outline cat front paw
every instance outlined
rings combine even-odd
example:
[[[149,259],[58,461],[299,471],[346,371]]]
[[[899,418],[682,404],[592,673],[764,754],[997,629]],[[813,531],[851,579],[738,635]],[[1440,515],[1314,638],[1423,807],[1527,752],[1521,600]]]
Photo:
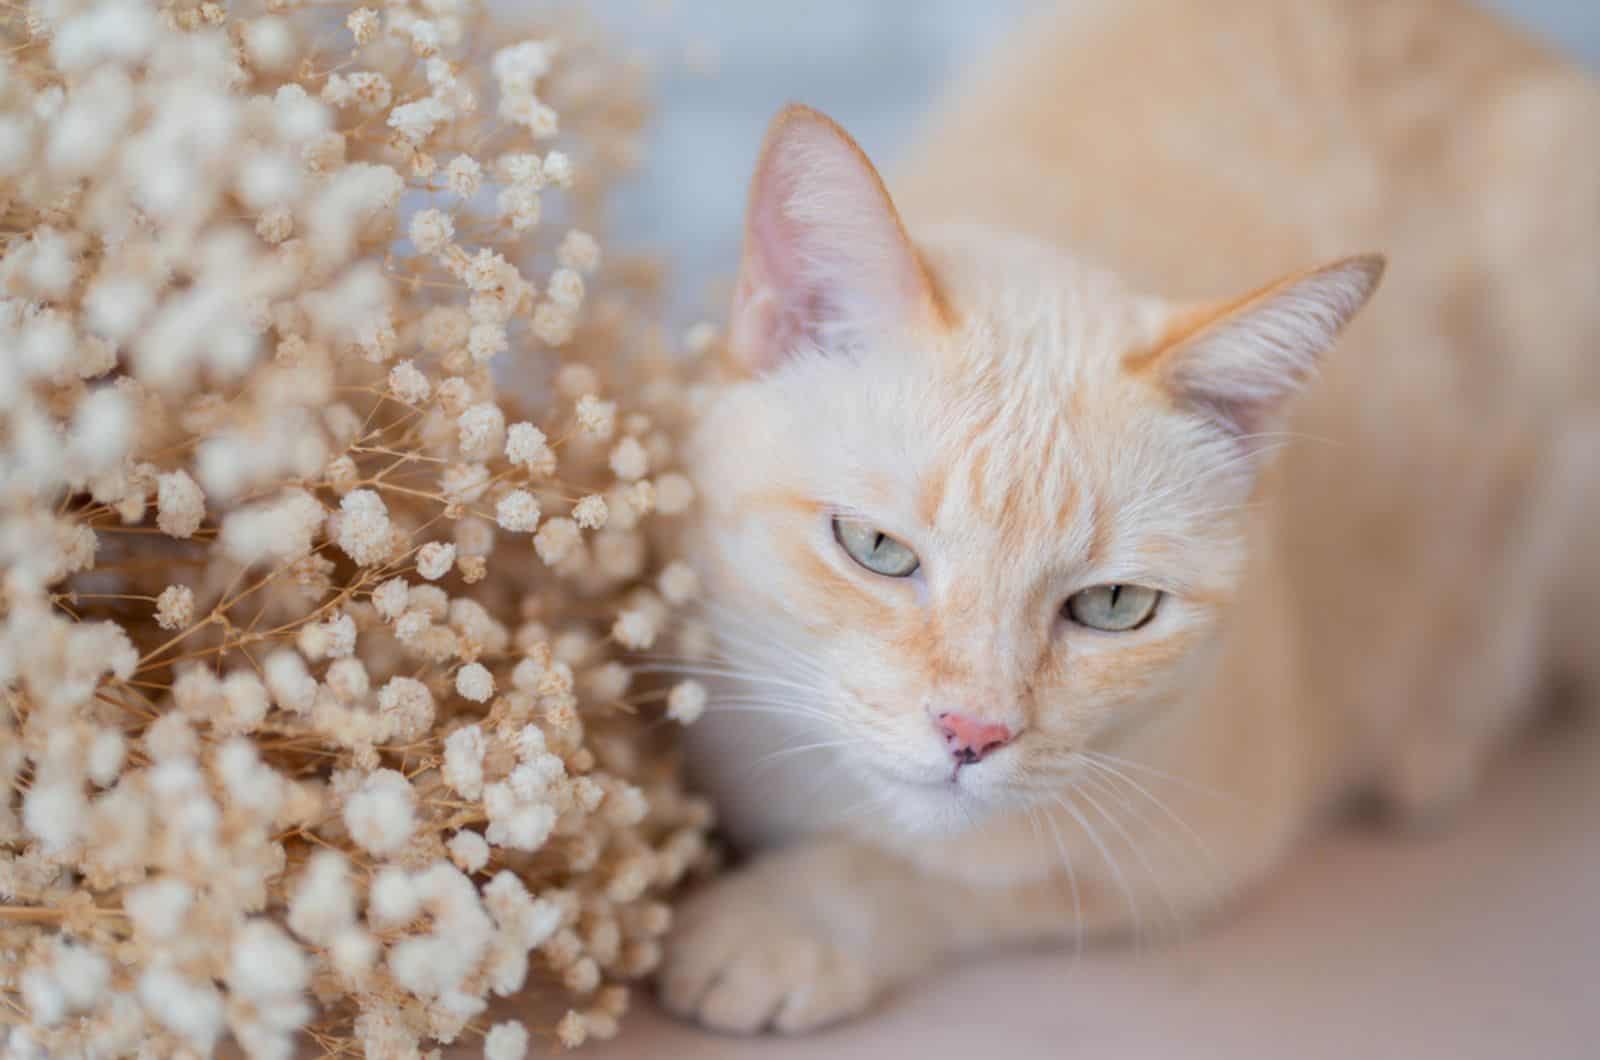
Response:
[[[761,877],[747,872],[722,880],[690,899],[680,910],[657,980],[661,1002],[676,1015],[721,1032],[751,1034],[766,1031],[794,1034],[820,1029],[863,1012],[879,993],[867,966],[847,949],[829,940],[818,925],[808,925],[786,908],[788,897]]]

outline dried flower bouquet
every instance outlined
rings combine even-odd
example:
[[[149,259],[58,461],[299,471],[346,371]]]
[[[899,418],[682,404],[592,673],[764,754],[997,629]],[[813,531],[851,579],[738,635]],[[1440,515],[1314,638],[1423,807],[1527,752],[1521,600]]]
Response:
[[[661,895],[704,858],[708,808],[679,787],[663,714],[691,721],[704,694],[639,686],[625,653],[705,639],[683,609],[697,593],[693,572],[671,559],[669,533],[694,496],[673,455],[693,394],[652,320],[650,268],[602,258],[594,232],[608,181],[633,158],[642,115],[636,81],[573,15],[503,33],[473,0],[404,0],[373,9],[335,3],[43,0],[4,7],[0,83],[0,1051],[15,1057],[208,1056],[231,1041],[255,1058],[303,1052],[395,1058],[475,1035],[494,1060],[523,1056],[535,1035],[573,1045],[615,1033],[632,979],[651,970],[671,914]],[[547,1017],[490,1023],[485,1004],[531,983]],[[497,391],[496,379],[526,382],[522,402]]]

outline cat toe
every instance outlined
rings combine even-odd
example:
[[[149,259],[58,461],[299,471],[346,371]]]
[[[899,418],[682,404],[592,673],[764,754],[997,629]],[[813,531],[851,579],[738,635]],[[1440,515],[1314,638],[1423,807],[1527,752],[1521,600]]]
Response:
[[[668,1011],[714,1030],[745,1035],[763,1032],[804,1033],[841,1021],[864,1010],[871,999],[870,979],[855,959],[781,919],[769,906],[740,909],[737,902],[691,903],[671,938],[658,979],[659,998]]]
[[[796,1034],[814,1031],[857,1015],[868,1007],[874,995],[870,980],[856,960],[824,947],[817,953],[811,969],[803,981],[791,981],[788,994],[774,1015],[772,1027],[781,1033]]]
[[[662,980],[662,1001],[676,1014],[722,1032],[748,1034],[763,1032],[808,1033],[862,1012],[870,999],[866,977],[846,958],[811,940],[779,936],[750,939],[742,946],[723,953],[721,962],[682,965],[670,958]]]

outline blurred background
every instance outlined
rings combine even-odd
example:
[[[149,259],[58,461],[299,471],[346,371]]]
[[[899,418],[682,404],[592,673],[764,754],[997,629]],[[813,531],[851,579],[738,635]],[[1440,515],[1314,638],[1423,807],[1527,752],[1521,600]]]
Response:
[[[659,108],[646,169],[618,198],[622,241],[671,251],[675,316],[684,321],[702,314],[721,316],[721,299],[707,286],[731,273],[736,263],[745,185],[766,123],[781,105],[794,99],[818,107],[844,124],[878,162],[891,160],[954,73],[1042,0],[806,0],[797,4],[772,0],[598,0],[592,5],[615,31],[641,51],[654,68]],[[1600,0],[1482,0],[1594,67],[1600,70]]]

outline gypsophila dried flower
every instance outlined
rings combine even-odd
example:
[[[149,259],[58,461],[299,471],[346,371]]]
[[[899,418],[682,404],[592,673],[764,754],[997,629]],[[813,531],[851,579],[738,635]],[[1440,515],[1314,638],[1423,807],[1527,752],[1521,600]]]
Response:
[[[609,459],[609,466],[618,477],[630,480],[640,479],[649,472],[649,456],[638,440],[630,436],[624,438],[612,449]]]
[[[575,309],[582,303],[585,291],[582,278],[576,270],[571,268],[560,268],[552,275],[547,291],[552,300],[566,309]]]
[[[573,228],[563,239],[558,250],[558,261],[565,267],[583,274],[591,274],[598,269],[601,258],[601,251],[595,239],[587,233]]]
[[[563,363],[556,375],[556,388],[559,393],[576,401],[589,395],[595,402],[599,400],[595,394],[600,384],[598,375],[593,367],[580,361],[568,361]],[[614,418],[616,411],[614,404],[606,413]]]
[[[677,607],[689,602],[699,593],[699,577],[689,565],[681,561],[673,561],[664,568],[658,577],[657,585],[666,600]]]
[[[471,831],[463,831],[455,834],[449,841],[447,845],[453,863],[464,872],[474,873],[482,869],[489,862],[490,850],[488,843],[479,833]]]
[[[558,566],[581,546],[581,531],[574,520],[563,518],[555,518],[546,521],[540,528],[534,539],[535,549],[540,559],[549,566]]]
[[[417,250],[426,254],[434,254],[439,252],[453,240],[455,232],[452,220],[448,215],[437,209],[428,209],[417,212],[412,218],[408,232],[410,240]]]
[[[498,406],[481,402],[462,411],[457,420],[460,447],[463,455],[473,458],[482,458],[502,449],[505,439],[505,418]]]
[[[543,171],[548,183],[564,189],[572,187],[575,181],[576,173],[569,156],[559,151],[552,151],[546,154],[543,163]]]
[[[554,473],[557,465],[555,453],[549,445],[545,433],[528,422],[515,423],[508,429],[505,454],[509,460],[526,468],[530,474],[537,476],[547,476]]]
[[[709,696],[703,684],[691,680],[682,682],[675,686],[669,694],[667,716],[684,725],[690,725],[704,714]]]
[[[508,348],[509,342],[505,326],[496,322],[485,322],[473,326],[468,335],[467,350],[474,362],[481,364],[489,361]]]
[[[490,475],[488,468],[481,464],[453,464],[441,474],[439,482],[440,490],[448,503],[455,504],[470,504],[480,499],[488,486]]]
[[[473,318],[458,305],[434,306],[423,315],[420,325],[420,336],[424,349],[429,353],[444,354],[461,345],[466,341]],[[468,394],[462,397],[462,407],[469,398]]]
[[[458,416],[472,403],[473,393],[471,385],[463,378],[455,376],[441,381],[437,388],[437,397],[440,406],[447,415]]]
[[[572,338],[578,319],[578,313],[574,308],[552,301],[546,301],[540,303],[535,309],[531,324],[532,333],[548,346],[558,348],[566,345]]]
[[[617,618],[612,629],[612,636],[626,647],[635,650],[646,650],[653,644],[657,635],[656,622],[646,610],[635,609],[622,612]]]
[[[372,601],[380,617],[388,621],[395,621],[407,609],[409,597],[409,586],[405,579],[396,577],[385,581],[373,591]]]
[[[204,494],[194,480],[186,471],[178,470],[159,476],[157,498],[158,526],[164,533],[177,538],[189,538],[200,527],[205,515]]]
[[[678,515],[686,511],[693,502],[694,494],[692,483],[686,476],[676,472],[670,472],[655,479],[655,509],[666,515]]]
[[[372,566],[382,560],[389,550],[391,526],[386,505],[377,492],[367,489],[351,491],[342,498],[338,518],[338,544],[353,561],[364,566]]]
[[[450,161],[446,167],[446,179],[449,189],[455,194],[463,198],[470,198],[477,194],[481,186],[482,176],[482,168],[476,160],[467,155],[458,155]]]
[[[500,498],[496,505],[496,522],[502,529],[512,532],[533,532],[537,527],[541,512],[537,499],[526,490],[513,490]]]
[[[585,394],[578,399],[576,406],[576,416],[580,427],[587,433],[602,439],[609,438],[615,430],[616,403],[603,401],[595,394]]]
[[[693,494],[673,465],[694,405],[680,366],[636,357],[637,337],[662,333],[646,269],[601,273],[601,245],[567,218],[603,229],[607,186],[638,155],[642,113],[613,50],[554,10],[503,12],[525,26],[514,38],[458,0],[402,0],[379,9],[209,2],[173,6],[128,2],[19,6],[0,93],[0,171],[6,190],[0,364],[0,569],[0,838],[0,892],[20,913],[0,947],[0,1021],[19,1056],[292,1055],[309,1041],[328,1052],[402,1057],[485,1027],[486,995],[538,989],[540,1007],[580,993],[556,1038],[608,1037],[626,1006],[625,981],[659,961],[661,893],[704,853],[705,805],[684,795],[644,716],[616,708],[634,680],[620,652],[670,634],[674,651],[710,640],[705,625],[674,614],[695,588],[651,511],[682,511]],[[523,1056],[531,1028],[510,1022],[486,1031],[488,1056]],[[529,412],[514,415],[500,385],[514,374]],[[619,426],[641,449],[611,466]],[[573,152],[541,150],[559,129]],[[541,523],[541,503],[573,514]]]
[[[364,699],[370,690],[370,678],[365,665],[361,659],[353,657],[339,658],[329,666],[324,678],[327,687],[344,703],[355,703]]]
[[[379,22],[377,13],[367,8],[358,8],[347,15],[346,24],[357,45],[371,44],[377,39],[379,31]]]
[[[435,582],[449,573],[455,561],[456,549],[453,544],[433,542],[422,545],[417,554],[417,571],[422,577]]]
[[[403,924],[413,919],[421,909],[423,898],[410,874],[401,868],[393,866],[381,868],[370,885],[368,893],[368,913],[377,928]]]
[[[485,1037],[484,1046],[484,1060],[522,1060],[526,1057],[529,1043],[529,1035],[523,1024],[518,1021],[509,1021],[494,1025]]]
[[[459,670],[456,675],[455,682],[456,691],[463,697],[474,702],[484,703],[492,696],[494,689],[493,677],[485,667],[478,663],[470,663]]]
[[[608,508],[605,499],[598,495],[590,495],[581,499],[574,507],[572,517],[579,527],[586,529],[596,529],[605,525],[608,514]]]
[[[444,762],[442,777],[445,783],[463,797],[475,799],[481,795],[483,784],[483,762],[486,751],[486,744],[483,730],[476,724],[455,729],[446,739],[444,745]]]
[[[557,1023],[556,1032],[557,1040],[567,1049],[575,1049],[584,1044],[588,1036],[587,1022],[582,1013],[570,1009]]]
[[[404,776],[393,770],[377,770],[366,777],[357,790],[346,800],[343,815],[345,824],[352,839],[366,852],[380,856],[397,852],[410,838],[415,827],[415,792]]]
[[[183,585],[170,585],[161,592],[156,601],[156,622],[162,629],[171,630],[183,629],[194,621],[194,598],[192,590]]]
[[[101,787],[110,787],[121,773],[125,761],[126,741],[121,731],[111,728],[103,728],[97,731],[89,746],[86,759],[86,772],[91,781]]]
[[[386,719],[393,731],[393,738],[397,740],[414,739],[426,732],[433,723],[435,716],[434,696],[426,684],[409,677],[397,676],[390,679],[379,692],[377,699],[380,714]]]
[[[411,360],[399,362],[389,373],[388,384],[390,391],[400,400],[409,404],[418,405],[426,401],[432,393],[432,387],[425,375],[415,367]]]

